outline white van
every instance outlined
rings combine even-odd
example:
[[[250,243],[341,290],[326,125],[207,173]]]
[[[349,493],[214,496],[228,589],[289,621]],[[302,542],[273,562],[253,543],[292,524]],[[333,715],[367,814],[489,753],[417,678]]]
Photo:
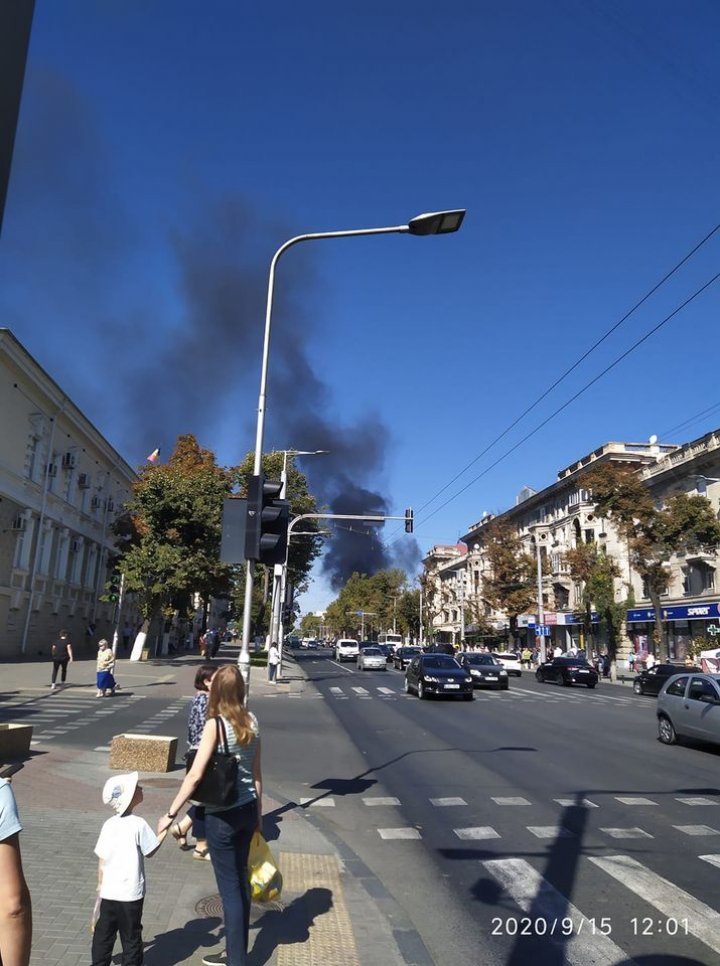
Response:
[[[350,660],[356,660],[359,653],[359,645],[357,641],[353,639],[338,639],[335,646],[335,659],[339,662]]]

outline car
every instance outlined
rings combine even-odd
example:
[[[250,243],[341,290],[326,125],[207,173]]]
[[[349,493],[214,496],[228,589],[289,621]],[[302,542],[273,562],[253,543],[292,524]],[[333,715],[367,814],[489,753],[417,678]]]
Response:
[[[337,639],[335,646],[335,659],[339,662],[347,660],[353,660],[357,658],[359,653],[359,645],[357,641],[353,639]]]
[[[633,684],[633,692],[638,695],[650,695],[657,696],[670,677],[684,671],[701,673],[701,668],[693,666],[687,668],[671,663],[655,664],[652,668],[643,671],[635,677]]]
[[[585,659],[573,657],[557,657],[540,665],[536,671],[536,679],[540,682],[552,682],[570,686],[574,684],[582,684],[593,690],[597,686],[599,676],[595,668]]]
[[[389,644],[382,644],[378,643],[380,644],[374,645],[386,656],[386,662],[390,663],[393,659],[393,655],[394,651],[393,647]]]
[[[374,645],[368,645],[360,649],[357,659],[357,669],[362,671],[371,669],[387,671],[387,661],[386,656],[378,646]]]
[[[407,668],[405,675],[405,690],[408,694],[415,692],[420,700],[434,695],[447,695],[462,698],[468,702],[474,699],[473,677],[453,658],[445,654],[425,654],[421,653],[413,658]]]
[[[492,656],[501,662],[509,674],[521,677],[522,675],[521,655],[514,652],[494,652]]]
[[[303,639],[301,644],[302,648],[307,649],[315,649],[317,646],[317,642],[315,639],[311,639]]]
[[[461,652],[456,659],[460,665],[471,675],[474,687],[492,687],[507,690],[509,685],[508,671],[491,653]]]
[[[688,670],[677,673],[665,681],[657,700],[658,739],[665,744],[673,744],[680,738],[691,738],[720,745],[720,674],[710,674]]]
[[[404,670],[413,658],[419,654],[423,653],[421,648],[417,646],[403,646],[396,648],[393,657],[393,667],[399,670]]]
[[[425,653],[442,653],[452,657],[455,657],[455,649],[452,643],[446,642],[435,642],[427,645],[425,648]]]

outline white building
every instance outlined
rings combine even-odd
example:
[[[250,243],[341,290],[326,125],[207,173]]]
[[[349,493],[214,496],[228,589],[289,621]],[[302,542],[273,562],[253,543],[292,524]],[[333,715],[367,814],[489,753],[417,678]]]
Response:
[[[49,644],[61,628],[69,629],[76,651],[113,632],[116,605],[100,601],[109,575],[107,570],[114,543],[110,527],[129,495],[136,474],[8,330],[0,328],[0,411],[3,415],[0,431],[0,658],[49,653]]]

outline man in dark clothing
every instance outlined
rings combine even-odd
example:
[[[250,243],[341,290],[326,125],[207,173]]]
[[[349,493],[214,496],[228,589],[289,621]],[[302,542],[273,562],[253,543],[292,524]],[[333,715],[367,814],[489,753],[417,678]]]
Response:
[[[51,645],[51,656],[53,663],[53,668],[51,682],[51,689],[55,690],[57,687],[56,681],[59,668],[61,671],[61,683],[66,683],[67,667],[68,663],[73,661],[73,653],[69,633],[65,630],[61,630],[58,639]]]

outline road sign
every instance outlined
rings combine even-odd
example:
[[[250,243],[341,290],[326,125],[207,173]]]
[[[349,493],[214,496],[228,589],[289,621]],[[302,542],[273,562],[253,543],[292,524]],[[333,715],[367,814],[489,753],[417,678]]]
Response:
[[[537,625],[535,629],[536,636],[542,636],[547,637],[551,636],[551,629],[549,625],[543,625]]]

